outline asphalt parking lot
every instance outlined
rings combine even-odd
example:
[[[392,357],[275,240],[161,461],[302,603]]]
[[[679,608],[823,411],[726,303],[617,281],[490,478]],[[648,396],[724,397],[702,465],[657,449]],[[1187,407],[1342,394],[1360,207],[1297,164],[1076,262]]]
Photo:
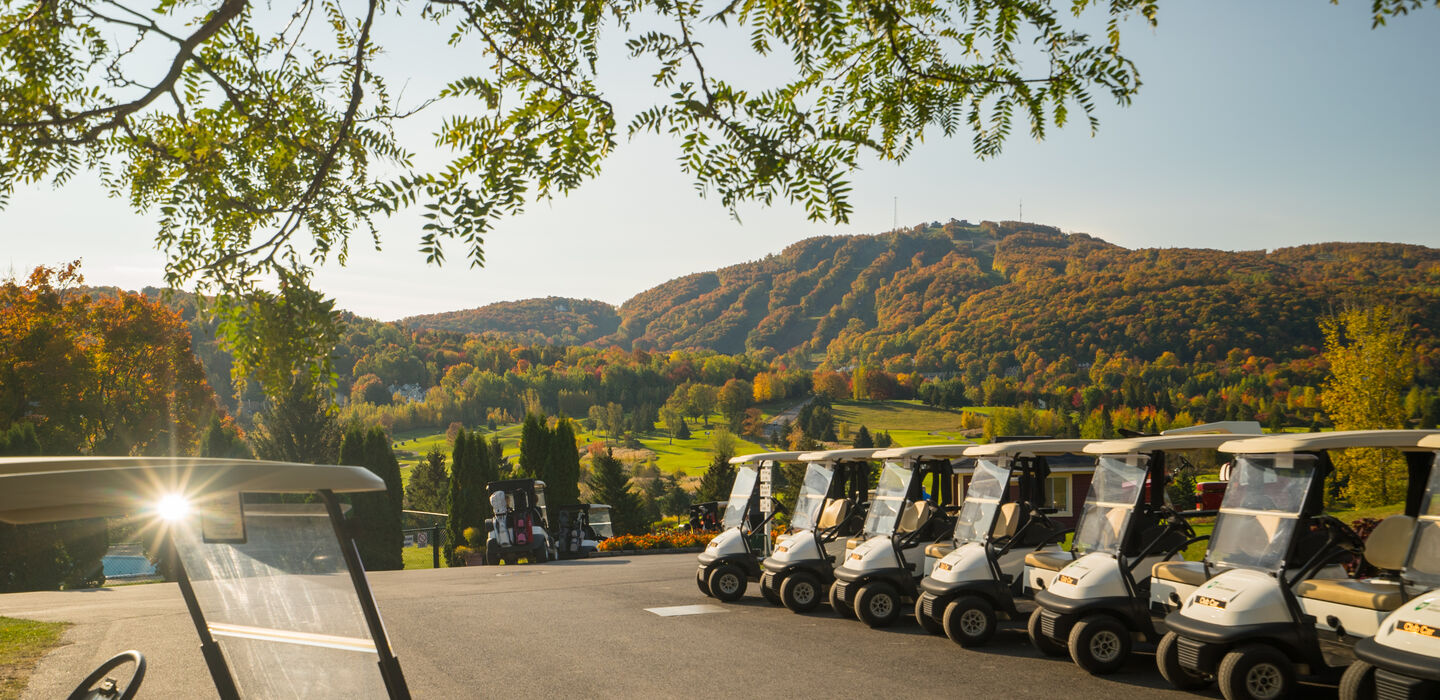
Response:
[[[1087,699],[1220,697],[1214,692],[1199,695],[1171,690],[1155,670],[1151,655],[1140,653],[1122,673],[1103,678],[1090,676],[1066,659],[1046,659],[1031,649],[1018,623],[981,651],[964,650],[947,639],[925,635],[911,619],[887,630],[872,630],[857,621],[839,619],[823,607],[812,615],[797,615],[765,603],[752,586],[742,603],[724,605],[703,596],[694,584],[695,554],[674,554],[515,566],[373,573],[370,577],[392,641],[415,698],[557,695],[604,697],[746,696],[863,697],[906,693],[921,697],[964,694],[976,697]],[[133,648],[145,653],[150,667],[138,698],[214,698],[190,620],[174,584],[155,584],[86,591],[0,595],[0,615],[72,622],[61,646],[41,661],[23,698],[64,698],[94,666],[120,651]],[[661,616],[646,609],[700,604],[717,605],[724,612]],[[1306,686],[1305,697],[1335,697],[1333,688]]]

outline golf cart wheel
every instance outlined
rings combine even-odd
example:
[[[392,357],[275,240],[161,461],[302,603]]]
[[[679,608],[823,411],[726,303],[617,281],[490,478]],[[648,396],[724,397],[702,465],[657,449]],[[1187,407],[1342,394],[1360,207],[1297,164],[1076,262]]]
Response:
[[[698,587],[701,592],[708,597],[713,597],[708,585],[707,578],[707,571],[703,568],[698,568],[696,578]]]
[[[846,604],[840,599],[839,592],[837,587],[839,582],[837,580],[830,588],[828,598],[831,608],[841,617],[847,619],[851,619],[856,616],[852,607]]]
[[[485,554],[485,561],[486,565],[494,566],[499,564],[501,559],[498,549],[498,546],[493,542],[489,542],[486,547]]]
[[[1047,657],[1060,657],[1068,654],[1068,647],[1063,643],[1054,639],[1043,633],[1040,627],[1042,608],[1036,608],[1028,618],[1027,627],[1027,635],[1033,647]]]
[[[1253,644],[1240,647],[1224,656],[1217,671],[1217,682],[1226,700],[1278,700],[1290,696],[1296,684],[1295,671],[1292,663],[1282,652],[1267,645]]]
[[[780,598],[785,607],[796,613],[806,613],[814,610],[822,601],[822,587],[817,577],[809,572],[800,571],[783,578],[780,588]]]
[[[737,567],[730,564],[723,564],[714,568],[709,575],[707,582],[712,595],[718,599],[727,602],[733,602],[738,600],[744,595],[747,585],[746,575]]]
[[[873,628],[887,627],[893,625],[901,616],[901,603],[899,594],[893,586],[883,581],[875,581],[862,587],[856,596],[855,611],[860,620]]]
[[[1375,673],[1375,666],[1362,660],[1355,660],[1346,670],[1339,685],[1339,700],[1373,700],[1376,696]]]
[[[942,621],[945,633],[951,640],[964,647],[980,646],[988,642],[995,633],[997,626],[997,618],[992,605],[986,599],[970,595],[961,597],[951,602],[946,606]]]
[[[759,588],[763,598],[768,602],[774,605],[778,606],[782,605],[781,597],[778,591],[769,586],[764,585],[763,580]]]
[[[1178,644],[1178,634],[1174,632],[1168,632],[1161,640],[1156,651],[1156,662],[1161,675],[1174,687],[1181,690],[1197,690],[1202,689],[1210,685],[1213,681],[1207,675],[1198,673],[1185,668],[1179,663]]]
[[[924,593],[916,601],[914,609],[914,617],[924,631],[933,635],[937,635],[944,634],[943,624],[930,615],[925,614],[923,609],[924,605]]]
[[[1128,658],[1131,650],[1131,633],[1123,623],[1111,616],[1102,614],[1081,619],[1072,627],[1068,642],[1070,656],[1077,665],[1091,674],[1104,675],[1113,673],[1121,669]]]

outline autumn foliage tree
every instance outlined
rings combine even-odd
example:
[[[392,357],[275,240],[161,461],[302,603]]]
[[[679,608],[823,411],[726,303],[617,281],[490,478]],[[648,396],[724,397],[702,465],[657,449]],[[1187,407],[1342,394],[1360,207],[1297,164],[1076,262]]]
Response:
[[[1405,419],[1403,397],[1414,373],[1414,363],[1406,332],[1391,309],[1385,306],[1348,309],[1320,321],[1325,340],[1325,354],[1332,372],[1322,387],[1321,402],[1337,430],[1401,429]],[[1406,474],[1405,463],[1394,450],[1351,449],[1335,458],[1338,475],[1346,481],[1343,493],[1356,505],[1362,507],[1392,503],[1404,497],[1406,490],[1401,484]]]

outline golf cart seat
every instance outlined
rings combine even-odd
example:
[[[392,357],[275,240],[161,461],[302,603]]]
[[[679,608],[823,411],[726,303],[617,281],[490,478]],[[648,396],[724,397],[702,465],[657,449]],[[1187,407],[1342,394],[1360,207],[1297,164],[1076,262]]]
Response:
[[[1191,586],[1200,586],[1208,579],[1203,562],[1195,561],[1174,560],[1158,562],[1152,567],[1152,577],[1177,582]]]
[[[928,501],[919,501],[912,504],[901,517],[896,528],[896,534],[916,532],[925,526],[938,509],[934,504]]]
[[[1304,598],[1379,611],[1392,611],[1404,603],[1404,596],[1398,581],[1381,579],[1310,579],[1300,583],[1295,590],[1297,595]],[[1416,521],[1413,517],[1396,515],[1387,518],[1376,526],[1365,542],[1364,557],[1373,565],[1382,570],[1398,570],[1403,568]]]
[[[825,506],[817,523],[817,528],[821,530],[827,530],[835,527],[844,522],[848,516],[851,504],[848,499],[837,499]]]
[[[939,559],[944,557],[955,549],[955,545],[953,541],[944,541],[932,543],[926,546],[924,552],[925,556]]]
[[[846,544],[846,548],[847,552],[854,549],[864,542],[866,538],[862,535],[853,537],[847,539]]]
[[[1018,503],[1011,502],[1000,505],[996,515],[991,535],[993,539],[1012,537],[1018,532],[1021,522],[1021,509]]]
[[[1059,571],[1076,559],[1071,552],[1059,550],[1037,550],[1027,554],[1024,559],[1025,565],[1041,569],[1053,571]]]

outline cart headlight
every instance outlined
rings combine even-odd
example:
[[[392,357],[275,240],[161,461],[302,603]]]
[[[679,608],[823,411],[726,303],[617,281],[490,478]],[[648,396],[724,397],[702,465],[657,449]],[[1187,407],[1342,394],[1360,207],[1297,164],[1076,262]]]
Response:
[[[181,494],[175,493],[163,496],[158,502],[155,509],[157,515],[161,518],[168,521],[177,521],[188,515],[191,510],[191,505],[186,497]]]

